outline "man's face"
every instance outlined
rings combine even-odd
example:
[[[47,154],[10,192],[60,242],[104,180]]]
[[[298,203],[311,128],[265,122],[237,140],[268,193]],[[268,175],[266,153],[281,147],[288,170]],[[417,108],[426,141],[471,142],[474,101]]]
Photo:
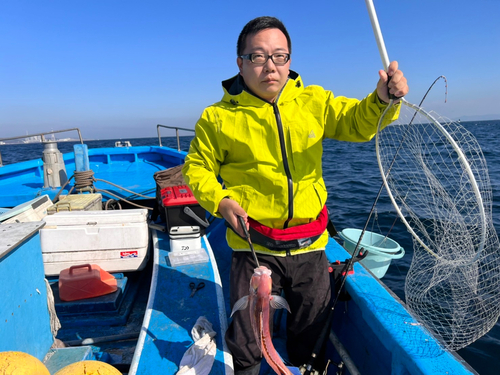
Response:
[[[263,99],[273,102],[287,81],[291,59],[282,66],[275,65],[270,57],[264,65],[254,64],[249,60],[238,57],[237,62],[241,76],[243,77],[246,84],[254,93]],[[246,45],[242,55],[254,53],[262,53],[267,55],[271,55],[277,53],[289,53],[287,40],[284,34],[277,28],[261,30],[257,33],[248,35],[246,39]]]

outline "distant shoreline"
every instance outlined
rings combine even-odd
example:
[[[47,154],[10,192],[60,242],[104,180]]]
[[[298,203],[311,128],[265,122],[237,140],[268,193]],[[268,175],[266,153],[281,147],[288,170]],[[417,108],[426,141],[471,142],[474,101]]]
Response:
[[[73,142],[80,142],[80,139],[62,139],[48,140],[44,142],[40,141],[24,141],[20,140],[4,141],[3,142],[0,137],[0,146],[5,145],[19,145],[38,144],[42,144],[50,142],[64,143]],[[152,136],[150,137],[129,137],[113,138],[91,139],[83,139],[84,142],[101,141],[124,141],[138,139],[158,139],[158,136]],[[170,136],[162,136],[161,139],[168,138],[176,138],[176,135]],[[184,138],[188,137],[192,138],[195,135],[189,135],[179,136],[180,138]]]
[[[122,141],[138,139],[143,139],[148,138],[155,139],[159,138],[157,136],[141,137],[136,136],[130,137],[123,137],[118,138],[104,138],[84,139],[83,142],[98,141]],[[466,119],[467,117],[459,118],[451,121],[459,122],[462,125],[472,125],[487,122],[500,122],[500,117],[496,119],[482,119],[472,120]],[[0,138],[0,145],[8,145],[31,144],[42,144],[45,142],[37,141],[28,141],[28,142],[20,140],[6,141],[2,141],[2,138]],[[64,138],[62,139],[55,139],[55,141],[59,143],[68,142],[79,142],[79,139]],[[176,135],[170,135],[168,136],[163,136],[160,138],[176,138]],[[180,138],[189,137],[193,137],[193,135],[180,135]],[[29,136],[25,137],[29,139]]]

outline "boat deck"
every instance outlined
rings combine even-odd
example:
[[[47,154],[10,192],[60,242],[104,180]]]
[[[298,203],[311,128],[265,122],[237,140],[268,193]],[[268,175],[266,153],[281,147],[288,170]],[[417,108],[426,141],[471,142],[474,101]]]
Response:
[[[164,233],[155,231],[154,239],[155,255],[153,277],[157,282],[152,284],[150,293],[151,297],[145,316],[145,324],[137,345],[142,348],[140,357],[135,358],[131,366],[131,374],[147,374],[158,373],[172,374],[177,372],[180,361],[186,350],[194,343],[190,333],[199,317],[204,316],[213,325],[213,329],[217,334],[215,338],[217,350],[211,373],[216,374],[232,374],[232,363],[230,355],[224,345],[223,337],[227,326],[227,317],[221,281],[212,250],[206,238],[202,237],[202,243],[209,256],[210,262],[181,265],[176,267],[171,267],[168,257],[170,245],[168,236]],[[205,282],[205,287],[196,292],[191,298],[191,290],[189,285],[192,281],[197,285],[201,282]],[[196,314],[191,313],[196,310]]]
[[[118,288],[117,292],[99,297],[71,302],[62,302],[59,298],[58,291],[57,278],[49,278],[54,295],[55,308],[61,325],[56,338],[62,341],[69,347],[90,346],[97,358],[112,364],[122,372],[127,373],[135,351],[137,339],[142,326],[144,314],[148,300],[148,295],[151,282],[151,261],[143,271],[122,274],[118,273],[113,274],[117,280]]]

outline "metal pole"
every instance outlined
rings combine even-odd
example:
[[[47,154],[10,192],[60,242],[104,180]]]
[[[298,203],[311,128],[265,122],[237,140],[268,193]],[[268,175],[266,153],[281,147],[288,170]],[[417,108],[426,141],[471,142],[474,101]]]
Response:
[[[158,124],[157,125],[157,131],[159,142],[159,146],[162,147],[162,143],[160,133],[160,126],[162,125]]]

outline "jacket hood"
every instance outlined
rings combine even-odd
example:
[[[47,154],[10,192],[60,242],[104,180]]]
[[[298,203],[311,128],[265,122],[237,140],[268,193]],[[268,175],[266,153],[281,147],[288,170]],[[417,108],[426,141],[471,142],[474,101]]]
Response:
[[[269,104],[269,102],[255,95],[248,87],[239,73],[235,76],[222,82],[224,93],[222,100],[223,102],[227,102],[233,105],[264,106],[263,105]],[[294,71],[290,70],[287,82],[279,94],[277,100],[278,103],[282,103],[295,99],[303,90],[303,84],[300,75]]]

